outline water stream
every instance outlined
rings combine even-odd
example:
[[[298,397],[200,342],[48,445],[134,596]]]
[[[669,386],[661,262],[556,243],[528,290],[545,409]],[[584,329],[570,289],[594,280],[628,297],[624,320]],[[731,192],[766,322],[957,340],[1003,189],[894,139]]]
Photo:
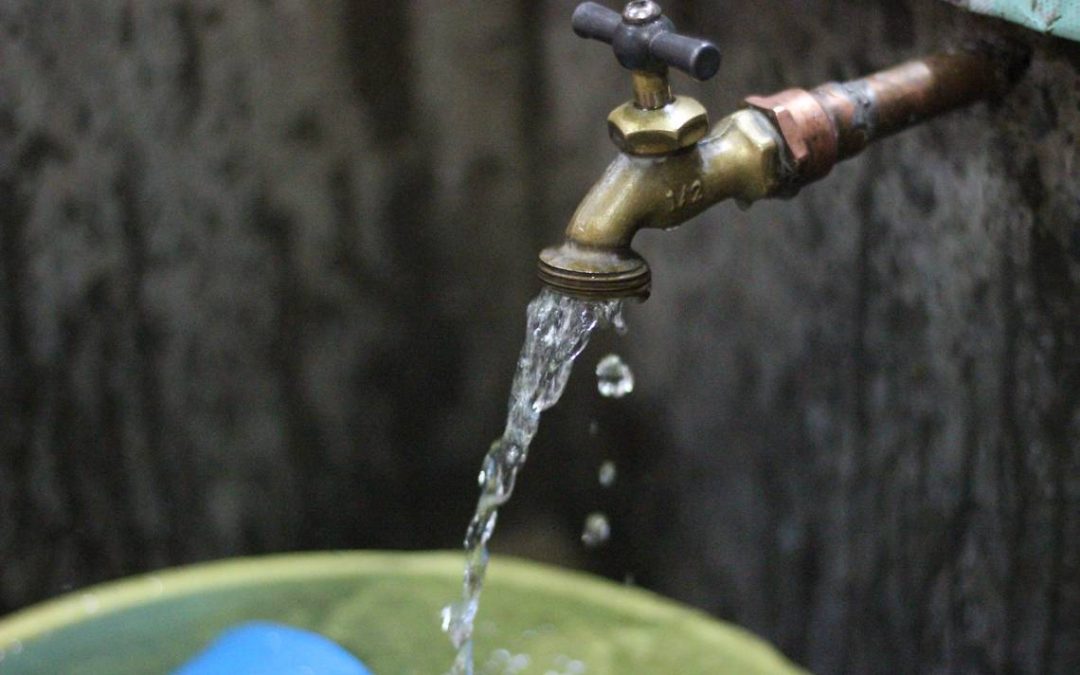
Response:
[[[541,413],[555,404],[565,388],[574,360],[586,346],[593,330],[613,324],[618,328],[624,326],[621,316],[621,301],[589,301],[576,299],[545,289],[529,305],[525,341],[519,357],[510,395],[508,417],[503,435],[492,444],[484,460],[479,477],[481,492],[476,510],[465,535],[466,560],[462,599],[443,609],[443,628],[458,651],[450,675],[473,675],[473,625],[478,609],[489,557],[487,545],[494,531],[499,507],[510,498],[518,472],[525,462],[530,444],[537,430]]]

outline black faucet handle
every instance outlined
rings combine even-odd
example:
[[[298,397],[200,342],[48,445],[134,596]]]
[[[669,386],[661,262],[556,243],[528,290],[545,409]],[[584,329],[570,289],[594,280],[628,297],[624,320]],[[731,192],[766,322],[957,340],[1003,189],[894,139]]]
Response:
[[[622,22],[622,16],[617,12],[595,2],[583,2],[577,6],[572,16],[572,25],[576,34],[583,38],[594,39],[610,44],[612,43],[616,31]]]
[[[621,14],[595,2],[584,2],[577,7],[572,18],[573,30],[580,36],[611,44],[618,60],[624,68],[664,74],[668,66],[678,68],[698,80],[706,80],[715,75],[719,68],[721,57],[719,49],[711,42],[678,34],[672,21],[662,14],[660,6],[653,0],[631,0]]]

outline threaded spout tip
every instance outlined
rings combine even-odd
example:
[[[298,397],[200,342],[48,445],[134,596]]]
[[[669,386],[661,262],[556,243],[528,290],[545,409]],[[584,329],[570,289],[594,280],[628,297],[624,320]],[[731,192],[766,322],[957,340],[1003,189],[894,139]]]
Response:
[[[559,246],[544,249],[540,254],[538,264],[538,277],[547,286],[568,295],[590,299],[608,299],[632,297],[642,300],[648,298],[651,288],[651,273],[647,262],[630,248],[612,249],[588,247],[568,241]]]

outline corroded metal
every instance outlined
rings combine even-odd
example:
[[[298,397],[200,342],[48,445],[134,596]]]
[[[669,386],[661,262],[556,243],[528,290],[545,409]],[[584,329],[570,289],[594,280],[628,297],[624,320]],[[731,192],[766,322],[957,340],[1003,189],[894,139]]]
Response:
[[[827,175],[835,163],[858,153],[872,141],[885,137],[946,111],[972,103],[1000,91],[1005,84],[1001,62],[985,51],[971,50],[934,55],[911,61],[852,82],[824,84],[811,91],[793,88],[768,97],[752,96],[745,100],[747,105],[768,115],[782,135],[794,173],[794,184],[804,184]]]
[[[799,89],[791,89],[769,96],[751,96],[744,100],[748,106],[765,114],[775,126],[783,138],[787,153],[796,174],[807,177],[821,177],[828,173],[837,160],[837,140],[833,121],[817,99],[807,91]]]

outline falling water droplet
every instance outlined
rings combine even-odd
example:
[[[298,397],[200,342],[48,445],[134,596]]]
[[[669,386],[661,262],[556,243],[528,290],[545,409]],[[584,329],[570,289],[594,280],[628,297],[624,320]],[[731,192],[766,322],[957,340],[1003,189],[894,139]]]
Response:
[[[620,398],[632,392],[634,387],[634,379],[633,374],[628,365],[616,354],[608,354],[597,364],[596,375],[598,379],[598,390],[602,396],[610,398]]]
[[[565,671],[566,675],[584,675],[586,672],[586,667],[583,661],[577,660],[570,660],[565,666]]]
[[[599,512],[594,512],[586,518],[581,538],[583,543],[588,547],[593,548],[600,546],[608,540],[610,536],[610,525],[606,515]]]
[[[588,431],[590,437],[595,437],[599,434],[600,426],[598,421],[592,420],[589,424]]]
[[[603,462],[600,467],[598,473],[598,478],[600,485],[606,488],[611,487],[615,482],[617,475],[617,471],[615,463],[609,460]]]
[[[490,655],[482,671],[486,675],[501,675],[505,670],[511,658],[510,651],[503,649],[495,649]]]
[[[516,675],[528,668],[531,660],[528,655],[522,653],[513,655],[506,670],[507,675]]]
[[[626,335],[629,329],[624,317],[622,308],[620,308],[618,312],[612,317],[612,325],[617,334],[621,336]]]

